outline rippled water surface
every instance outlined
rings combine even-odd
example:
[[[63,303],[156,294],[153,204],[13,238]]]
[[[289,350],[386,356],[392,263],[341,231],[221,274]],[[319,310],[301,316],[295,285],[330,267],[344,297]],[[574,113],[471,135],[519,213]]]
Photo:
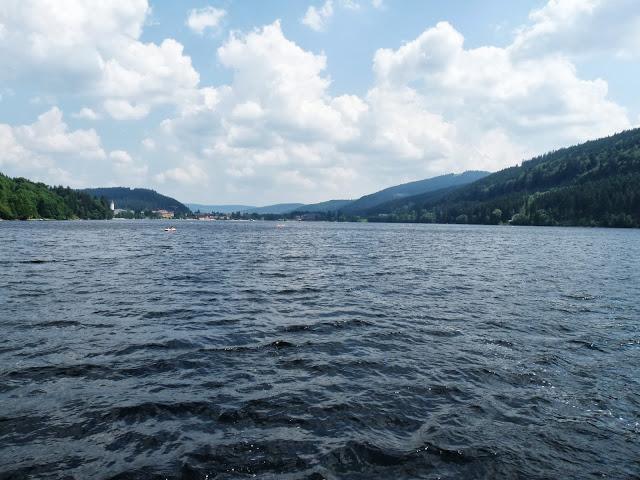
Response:
[[[623,230],[454,226],[291,223],[280,229],[273,223],[178,222],[175,234],[164,233],[162,222],[0,222],[0,478],[68,479],[263,478],[305,479],[640,478],[640,232]]]

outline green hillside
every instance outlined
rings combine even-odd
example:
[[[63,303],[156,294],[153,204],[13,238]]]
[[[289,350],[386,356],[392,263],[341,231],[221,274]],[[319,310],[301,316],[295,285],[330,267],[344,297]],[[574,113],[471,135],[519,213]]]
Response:
[[[307,204],[300,207],[295,210],[296,213],[322,213],[335,212],[340,210],[353,202],[350,200],[330,200],[314,204]]]
[[[114,187],[110,188],[89,188],[82,191],[97,197],[104,197],[110,201],[114,201],[116,208],[130,210],[138,212],[156,210],[165,210],[173,212],[177,215],[187,215],[191,213],[190,209],[179,201],[167,196],[162,195],[151,189],[119,187]]]
[[[51,187],[41,183],[32,182],[23,178],[10,178],[0,173],[0,218],[7,220],[19,219],[24,220],[37,218],[54,219],[110,219],[112,215],[106,200],[96,198],[88,194],[76,191],[66,187]]]
[[[345,205],[340,209],[342,213],[352,215],[360,215],[385,203],[405,199],[409,197],[448,188],[458,187],[462,185],[468,184],[487,176],[490,172],[478,171],[467,171],[460,174],[448,174],[422,180],[407,183],[390,187],[362,197]]]
[[[398,202],[389,202],[368,213],[369,221],[398,221],[493,224],[509,222],[524,225],[560,225],[622,227],[640,227],[640,129],[636,129],[549,153],[490,175],[473,183],[450,191],[410,197]]]

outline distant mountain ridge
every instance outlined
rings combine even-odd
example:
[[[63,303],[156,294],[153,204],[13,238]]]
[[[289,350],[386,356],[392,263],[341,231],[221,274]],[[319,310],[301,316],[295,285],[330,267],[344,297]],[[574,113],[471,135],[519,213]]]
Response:
[[[481,171],[466,171],[460,174],[448,174],[411,182],[386,188],[377,192],[362,197],[344,206],[341,211],[347,214],[362,214],[375,207],[384,203],[403,198],[435,191],[443,189],[465,185],[485,177],[491,172]]]
[[[179,215],[187,215],[191,213],[190,209],[185,205],[173,198],[160,194],[154,190],[142,188],[114,187],[107,187],[105,188],[88,188],[81,191],[98,198],[103,197],[110,201],[114,201],[116,208],[136,211],[155,210],[167,210]]]
[[[243,212],[247,210],[256,208],[258,207],[247,205],[236,205],[232,204],[226,205],[213,205],[190,203],[184,204],[194,212],[209,213],[219,213],[228,214],[238,212]]]
[[[490,173],[482,171],[467,171],[460,174],[449,174],[389,187],[374,193],[367,195],[355,200],[345,200],[337,199],[312,204],[292,203],[286,203],[257,207],[241,205],[220,205],[186,204],[194,211],[199,211],[205,213],[217,212],[226,214],[239,212],[243,214],[284,215],[295,213],[324,213],[339,212],[351,215],[364,213],[370,209],[391,200],[443,189],[456,187],[467,184],[484,177]]]
[[[260,207],[256,207],[250,208],[241,212],[241,213],[252,214],[273,214],[277,215],[282,214],[287,214],[294,211],[299,208],[305,204],[299,203],[283,203],[281,204],[277,204]]]
[[[322,213],[335,212],[339,211],[346,206],[352,203],[354,200],[330,200],[326,201],[313,204],[306,204],[301,206],[296,209],[297,212],[306,213]]]
[[[626,227],[640,227],[640,129],[635,129],[548,153],[487,176],[477,181],[448,192],[435,192],[411,197],[382,204],[368,214],[370,220],[389,221],[443,223],[473,223],[484,224],[509,223],[521,225],[548,225]]]

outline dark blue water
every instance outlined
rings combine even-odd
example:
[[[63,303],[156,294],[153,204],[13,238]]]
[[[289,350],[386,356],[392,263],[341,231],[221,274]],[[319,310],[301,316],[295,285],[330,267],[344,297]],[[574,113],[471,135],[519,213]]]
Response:
[[[215,479],[250,478],[318,479],[427,478],[617,479],[640,478],[640,231],[588,229],[290,223],[280,229],[273,223],[179,222],[176,234],[164,233],[161,222],[111,222],[0,222],[0,478],[68,479]]]

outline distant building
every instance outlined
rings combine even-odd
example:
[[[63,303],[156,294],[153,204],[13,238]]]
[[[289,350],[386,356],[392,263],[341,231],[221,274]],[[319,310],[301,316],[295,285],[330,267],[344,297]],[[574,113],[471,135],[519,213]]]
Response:
[[[174,217],[174,212],[166,210],[154,210],[153,213],[158,216],[164,219],[173,219]]]

